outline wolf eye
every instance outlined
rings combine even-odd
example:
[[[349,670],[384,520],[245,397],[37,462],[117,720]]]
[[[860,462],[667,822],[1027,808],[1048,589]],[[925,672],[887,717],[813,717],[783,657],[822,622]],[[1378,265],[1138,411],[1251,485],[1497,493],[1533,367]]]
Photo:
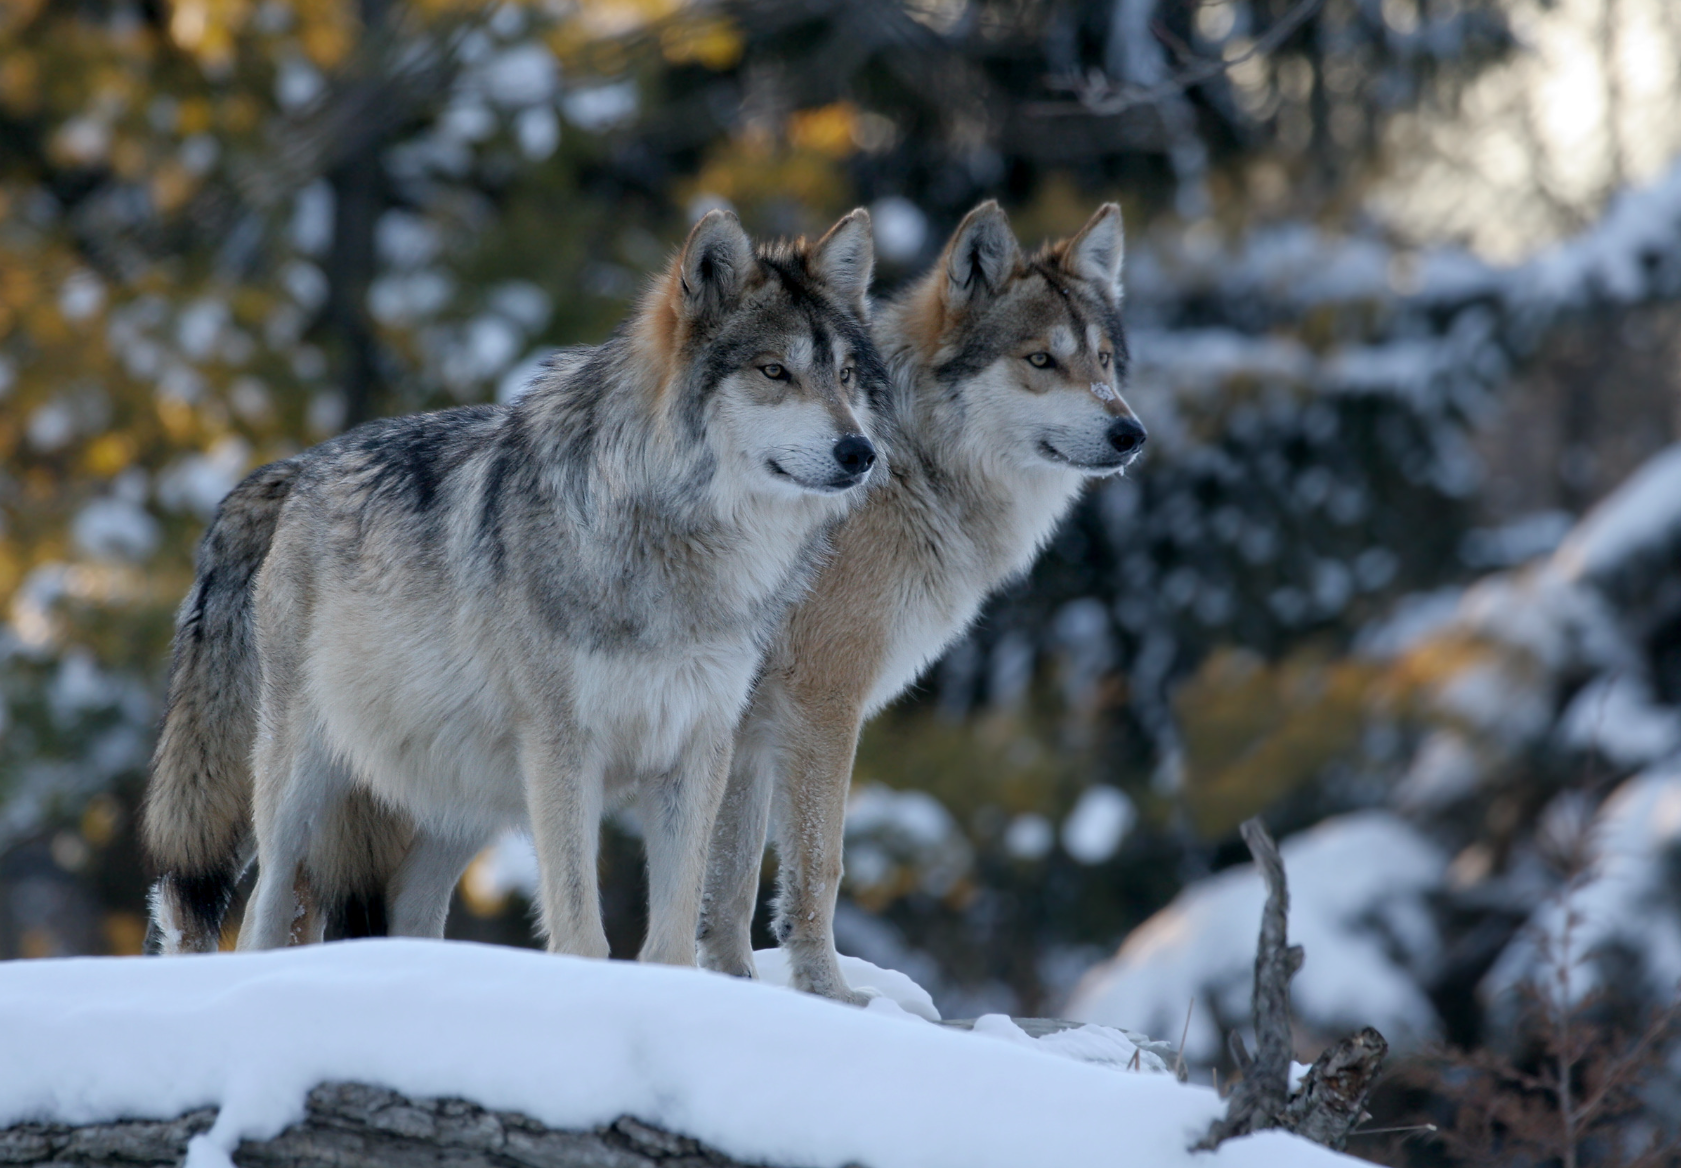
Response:
[[[839,380],[842,385],[847,385],[851,383],[854,371],[852,366],[843,366],[839,372]]]
[[[1105,368],[1109,367],[1112,357],[1111,353],[1107,351],[1102,351],[1099,355],[1101,365]]]
[[[1027,357],[1028,362],[1033,366],[1037,368],[1050,368],[1054,363],[1054,359],[1047,353],[1042,351],[1029,354]]]
[[[768,378],[775,381],[782,381],[789,380],[789,374],[785,367],[776,363],[771,363],[760,367],[760,371]]]

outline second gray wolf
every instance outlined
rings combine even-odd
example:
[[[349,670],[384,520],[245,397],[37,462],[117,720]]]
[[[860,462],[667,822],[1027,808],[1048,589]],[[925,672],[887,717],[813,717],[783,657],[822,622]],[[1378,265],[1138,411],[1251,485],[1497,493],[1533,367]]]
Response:
[[[180,612],[167,708],[144,811],[143,838],[160,875],[153,894],[154,927],[165,951],[214,949],[235,882],[254,849],[259,872],[238,940],[241,949],[317,940],[334,902],[353,894],[384,898],[392,934],[441,935],[450,892],[469,858],[509,824],[529,823],[539,856],[541,925],[551,951],[607,956],[596,878],[602,808],[622,793],[636,798],[647,841],[651,919],[642,959],[692,965],[705,858],[738,722],[767,645],[823,555],[826,536],[872,475],[872,418],[886,391],[885,371],[868,335],[866,294],[873,261],[868,215],[854,211],[817,242],[754,247],[732,214],[709,213],[621,331],[598,348],[565,351],[517,401],[375,422],[254,474],[231,493],[202,543],[196,581]]]
[[[834,533],[834,552],[809,592],[788,614],[742,726],[709,867],[701,937],[703,965],[738,976],[754,976],[749,933],[767,830],[774,818],[779,888],[775,925],[797,988],[845,1001],[862,1001],[841,977],[834,952],[833,915],[841,877],[844,821],[856,743],[864,721],[903,691],[969,624],[992,589],[1026,571],[1089,480],[1121,472],[1139,453],[1146,432],[1122,397],[1129,359],[1120,315],[1123,238],[1119,207],[1105,204],[1073,238],[1024,255],[1000,207],[986,202],[963,220],[931,273],[876,312],[872,329],[892,375],[893,407],[885,437],[889,473]]]

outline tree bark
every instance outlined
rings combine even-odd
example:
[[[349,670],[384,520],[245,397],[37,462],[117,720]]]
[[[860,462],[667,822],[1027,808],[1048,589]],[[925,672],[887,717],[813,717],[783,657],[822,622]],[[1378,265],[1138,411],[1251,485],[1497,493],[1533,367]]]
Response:
[[[488,1168],[753,1168],[694,1141],[627,1117],[589,1131],[554,1130],[521,1114],[489,1110],[460,1099],[415,1100],[383,1088],[351,1083],[329,1083],[316,1088],[308,1095],[306,1117],[271,1140],[243,1141],[231,1157],[239,1168]],[[212,1127],[215,1109],[201,1109],[171,1121],[127,1120],[87,1125],[24,1124],[0,1130],[0,1164],[87,1168],[179,1168],[189,1140]]]

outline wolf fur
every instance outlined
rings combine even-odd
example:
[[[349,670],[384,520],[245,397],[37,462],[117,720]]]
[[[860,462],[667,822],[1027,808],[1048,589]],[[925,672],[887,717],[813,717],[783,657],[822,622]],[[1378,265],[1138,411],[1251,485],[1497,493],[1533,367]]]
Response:
[[[1122,225],[1118,207],[1106,204],[1075,237],[1025,257],[998,205],[988,202],[964,219],[932,273],[875,314],[873,332],[892,373],[894,427],[888,436],[890,472],[833,536],[834,554],[785,623],[740,729],[727,794],[715,829],[701,929],[702,964],[733,975],[753,976],[749,930],[768,825],[774,816],[780,883],[774,930],[790,954],[793,984],[822,996],[858,1002],[836,966],[832,921],[842,867],[844,814],[856,744],[863,722],[904,690],[968,625],[991,590],[1026,571],[1088,480],[1121,471],[1135,456],[1145,434],[1122,397],[1128,356],[1119,314]]]
[[[708,214],[624,329],[600,348],[563,353],[518,401],[374,422],[254,475],[233,492],[204,541],[194,592],[181,612],[170,702],[146,806],[146,839],[159,872],[154,917],[165,950],[213,948],[249,834],[260,870],[238,939],[242,949],[319,939],[328,914],[347,899],[380,896],[395,934],[441,935],[450,892],[468,859],[508,824],[529,823],[539,854],[541,923],[551,951],[606,956],[596,879],[599,815],[609,799],[634,793],[647,830],[651,923],[642,958],[692,965],[704,861],[738,721],[766,646],[871,468],[870,416],[886,395],[886,373],[868,338],[865,298],[872,261],[868,215],[857,210],[817,242],[754,248],[732,214]]]

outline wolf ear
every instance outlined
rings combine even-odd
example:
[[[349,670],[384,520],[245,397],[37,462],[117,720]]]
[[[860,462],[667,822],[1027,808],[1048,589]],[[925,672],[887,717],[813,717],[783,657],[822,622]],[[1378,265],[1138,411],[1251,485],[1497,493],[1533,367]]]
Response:
[[[1060,265],[1069,274],[1088,281],[1117,296],[1120,292],[1120,278],[1124,249],[1124,230],[1119,206],[1113,202],[1102,205],[1076,236],[1067,243]]]
[[[837,222],[815,245],[811,263],[813,273],[835,291],[845,303],[855,308],[862,315],[867,315],[866,298],[873,270],[873,238],[870,216],[864,208],[857,208]]]
[[[944,260],[948,281],[948,300],[955,304],[966,302],[978,296],[996,294],[1017,263],[1019,248],[1004,212],[995,200],[987,200],[972,210],[960,224],[947,248]]]
[[[734,303],[740,296],[755,265],[751,243],[734,212],[715,209],[709,212],[695,224],[685,244],[679,264],[683,314],[692,319],[712,314]]]

